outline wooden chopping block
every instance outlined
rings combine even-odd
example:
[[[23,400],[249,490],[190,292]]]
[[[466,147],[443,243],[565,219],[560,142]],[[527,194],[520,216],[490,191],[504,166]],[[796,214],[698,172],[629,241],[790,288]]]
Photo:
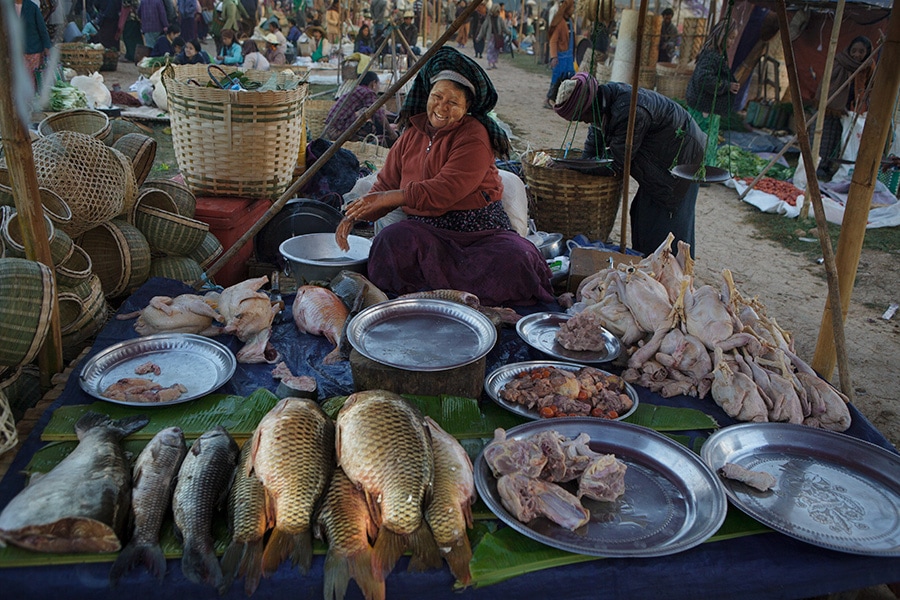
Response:
[[[442,371],[411,371],[388,366],[370,359],[353,349],[350,355],[351,369],[355,391],[382,389],[402,394],[436,396],[443,394],[479,399],[483,388],[486,366],[486,356],[468,365]]]
[[[577,292],[578,285],[587,277],[593,275],[610,266],[609,262],[611,258],[615,266],[621,263],[634,264],[640,261],[641,257],[617,252],[603,251],[591,248],[573,248],[570,254],[570,261],[568,281],[568,292]]]

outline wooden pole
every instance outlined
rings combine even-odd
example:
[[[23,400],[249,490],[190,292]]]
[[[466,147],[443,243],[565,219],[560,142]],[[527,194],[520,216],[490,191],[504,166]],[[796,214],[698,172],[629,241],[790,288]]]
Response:
[[[13,60],[21,61],[20,49],[10,47],[10,28],[19,26],[11,5],[4,3],[0,8],[0,133],[10,177],[12,190],[23,242],[27,259],[40,262],[50,267],[54,283],[50,328],[38,356],[41,384],[49,389],[52,375],[62,371],[63,367],[59,308],[52,260],[30,140],[25,123],[20,117],[21,109],[15,103],[13,92],[23,86],[31,87],[29,82],[15,80],[13,76]],[[7,23],[10,14],[14,19]]]
[[[627,231],[631,160],[633,149],[633,142],[641,63],[642,42],[645,28],[645,18],[647,10],[647,0],[641,0],[638,17],[636,36],[636,43],[631,85],[632,91],[630,102],[628,122],[626,134],[624,158],[622,204],[621,210],[622,214],[620,236],[620,251],[624,254],[627,247]]]
[[[872,198],[883,151],[892,122],[892,115],[900,86],[900,70],[896,67],[900,62],[900,11],[891,12],[880,61],[882,68],[878,68],[875,73],[871,100],[862,136],[863,140],[856,161],[842,223],[837,256],[839,279],[841,283],[839,299],[826,304],[812,366],[824,377],[829,378],[835,366],[835,351],[840,362],[840,349],[831,346],[831,325],[836,331],[846,318],[856,275]],[[836,313],[834,307],[842,307]]]
[[[830,84],[837,44],[845,6],[845,0],[838,0],[827,54],[825,67],[820,88],[820,94],[816,124],[813,135],[812,150],[812,158],[818,165],[818,159],[824,127],[825,112],[827,107]],[[800,219],[808,218],[809,203],[804,203],[800,212]]]
[[[252,239],[284,206],[328,161],[341,147],[347,141],[393,96],[410,80],[460,27],[483,0],[474,0],[423,55],[368,109],[356,119],[338,139],[297,179],[289,187],[257,221],[214,263],[207,270],[205,277],[212,277],[234,257],[246,243]],[[193,283],[194,289],[199,289],[205,282],[204,278]]]
[[[819,240],[822,250],[828,289],[828,299],[836,306],[841,306],[841,301],[835,261],[818,183],[815,174],[815,164],[812,158],[805,122],[802,118],[797,121],[797,134],[808,180],[806,193],[814,208]],[[777,8],[780,25],[780,30],[792,101],[795,114],[803,115],[803,110],[798,77],[790,35],[786,4],[786,0],[779,0]],[[849,369],[849,362],[846,352],[843,323],[838,313],[832,320],[834,334],[833,338],[840,362],[840,380],[842,391],[852,402],[853,392]]]

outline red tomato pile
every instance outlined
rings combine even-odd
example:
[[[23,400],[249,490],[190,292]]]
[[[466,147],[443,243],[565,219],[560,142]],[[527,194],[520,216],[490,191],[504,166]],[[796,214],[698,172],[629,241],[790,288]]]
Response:
[[[792,206],[797,206],[797,197],[805,193],[790,182],[783,181],[768,177],[763,177],[754,188],[759,191],[771,194],[777,197],[781,200]],[[745,177],[740,179],[749,184],[754,180],[750,177]]]

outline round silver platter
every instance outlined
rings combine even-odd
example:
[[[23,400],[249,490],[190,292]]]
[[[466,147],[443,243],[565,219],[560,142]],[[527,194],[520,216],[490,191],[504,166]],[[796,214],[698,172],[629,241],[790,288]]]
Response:
[[[439,371],[460,367],[479,360],[491,350],[497,338],[496,328],[487,317],[466,305],[444,300],[410,298],[390,300],[368,307],[353,318],[347,328],[347,336],[354,349],[364,356],[379,363],[404,370]]]
[[[787,535],[817,546],[854,554],[878,556],[900,556],[900,456],[870,443],[843,434],[788,423],[746,423],[723,428],[709,437],[701,448],[701,457],[715,471],[727,463],[734,463],[747,469],[769,473],[777,480],[775,486],[767,492],[760,492],[737,481],[722,479],[728,497],[739,509],[768,526]]]
[[[566,349],[556,341],[556,335],[561,324],[569,320],[572,315],[558,312],[541,312],[525,316],[517,321],[516,329],[520,337],[533,348],[560,360],[588,364],[609,362],[618,357],[622,349],[621,344],[617,337],[605,329],[602,330],[605,346],[599,351],[576,351]]]
[[[166,406],[190,401],[210,393],[222,386],[229,380],[236,370],[236,360],[232,352],[220,343],[200,335],[181,333],[162,333],[129,340],[112,345],[92,357],[84,366],[79,377],[79,384],[85,392],[99,399],[112,403],[133,406]],[[103,391],[122,378],[142,378],[151,380],[165,387],[178,383],[183,385],[189,390],[173,401],[156,403],[119,401],[103,396]],[[149,361],[160,367],[160,375],[149,374],[137,375],[134,369]]]
[[[576,372],[586,365],[552,361],[528,361],[504,365],[496,369],[486,377],[484,387],[485,391],[492,400],[507,410],[523,417],[534,420],[541,419],[537,410],[528,408],[523,405],[505,400],[500,395],[501,390],[520,373],[539,367],[552,367],[564,370]],[[622,420],[634,413],[640,400],[636,391],[628,382],[624,382],[626,392],[633,402],[632,408],[614,420]],[[608,371],[597,369],[607,375],[611,375]]]
[[[682,445],[650,429],[626,423],[587,417],[574,417],[533,421],[507,430],[507,439],[524,439],[543,431],[555,431],[572,439],[585,432],[590,438],[590,448],[596,452],[613,454],[627,465],[624,495],[612,503],[582,499],[582,505],[591,512],[590,522],[574,531],[563,528],[542,516],[526,524],[517,520],[502,504],[494,476],[481,453],[475,463],[475,483],[480,496],[495,515],[511,527],[530,538],[555,548],[570,552],[594,556],[617,557],[652,557],[672,554],[692,548],[711,537],[720,527],[726,517],[727,499],[719,479],[698,456]]]

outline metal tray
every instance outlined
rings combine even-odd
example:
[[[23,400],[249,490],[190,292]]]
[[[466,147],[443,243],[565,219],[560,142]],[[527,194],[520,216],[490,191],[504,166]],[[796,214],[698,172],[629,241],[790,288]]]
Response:
[[[506,384],[515,378],[519,373],[539,367],[551,367],[576,372],[585,365],[552,361],[527,361],[501,366],[486,377],[484,385],[484,390],[492,400],[505,409],[518,415],[533,420],[542,419],[537,411],[516,403],[507,401],[500,397],[500,392]],[[626,392],[633,402],[632,408],[614,420],[622,420],[634,413],[639,403],[639,398],[635,389],[629,383],[624,382]],[[611,374],[601,369],[602,373]]]
[[[560,345],[556,340],[556,335],[561,324],[569,320],[572,315],[558,312],[540,312],[523,317],[516,323],[516,330],[521,338],[533,348],[560,360],[588,364],[609,362],[618,357],[622,350],[621,341],[608,330],[603,329],[605,347],[600,351],[579,351],[569,350]]]
[[[347,336],[352,346],[362,355],[381,364],[401,369],[420,371],[440,371],[460,367],[479,360],[491,350],[497,338],[496,329],[489,319],[477,311],[465,305],[445,300],[421,299],[412,298],[391,300],[368,307],[353,318],[347,328]]]
[[[780,423],[748,423],[726,427],[710,436],[701,448],[701,457],[715,471],[727,463],[734,463],[748,469],[770,473],[776,480],[775,486],[767,492],[760,492],[737,481],[722,479],[727,496],[739,509],[768,526],[787,535],[814,545],[852,554],[900,557],[900,456],[867,442],[846,435],[799,425]]]
[[[586,555],[612,557],[649,557],[669,555],[689,549],[705,541],[718,530],[726,517],[727,501],[723,488],[717,477],[698,456],[680,444],[650,429],[626,423],[586,417],[575,417],[530,422],[507,431],[507,438],[524,439],[543,431],[552,430],[571,438],[585,432],[591,437],[590,448],[597,452],[612,453],[627,465],[624,495],[614,502],[603,502],[583,499],[582,503],[591,513],[591,522],[574,531],[568,531],[542,516],[526,524],[519,521],[502,506],[494,477],[481,452],[475,463],[475,481],[478,492],[493,513],[508,525],[528,537],[557,549]]]
[[[162,333],[125,341],[108,347],[91,358],[84,366],[79,377],[79,384],[85,392],[101,400],[122,405],[147,407],[172,405],[190,401],[212,392],[226,383],[236,370],[236,359],[230,350],[219,342],[199,335],[182,333]],[[102,392],[121,378],[148,378],[165,387],[179,382],[189,390],[174,401],[155,403],[119,401],[105,397]],[[158,377],[152,374],[138,375],[134,373],[135,368],[149,360],[160,366],[161,373]]]
[[[726,181],[731,178],[731,174],[726,170],[718,167],[710,166],[705,167],[706,172],[704,177],[696,177],[701,165],[677,165],[671,169],[671,174],[676,177],[699,183],[717,183]]]

